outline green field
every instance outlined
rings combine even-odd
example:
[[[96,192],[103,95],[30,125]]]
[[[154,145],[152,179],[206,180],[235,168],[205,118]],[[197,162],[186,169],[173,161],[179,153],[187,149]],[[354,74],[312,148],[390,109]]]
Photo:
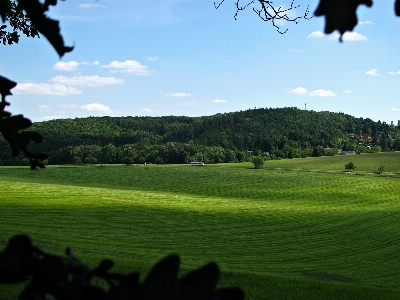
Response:
[[[170,253],[180,253],[184,273],[211,261],[217,262],[223,272],[221,286],[242,286],[247,299],[400,299],[400,177],[400,153],[384,153],[346,157],[329,157],[272,161],[267,161],[263,169],[255,170],[247,163],[193,167],[180,165],[49,167],[45,170],[32,172],[26,168],[0,168],[0,241],[2,248],[11,236],[18,233],[28,233],[44,250],[60,254],[68,246],[73,248],[77,255],[90,265],[97,265],[102,258],[113,258],[116,263],[116,271],[126,272],[136,270],[145,273],[157,261]],[[0,298],[14,298],[17,288],[0,285]],[[347,161],[354,161],[357,167],[353,174],[342,172]],[[375,174],[380,164],[385,166],[384,176]]]
[[[298,168],[304,170],[319,170],[339,172],[345,171],[344,165],[350,161],[355,163],[356,167],[355,171],[359,173],[364,173],[377,172],[379,166],[384,166],[385,173],[400,175],[400,152],[381,152],[383,153],[369,154],[364,154],[343,156],[319,157],[310,157],[303,159],[293,159],[275,160],[266,162],[264,166],[271,168],[285,168],[289,169]]]

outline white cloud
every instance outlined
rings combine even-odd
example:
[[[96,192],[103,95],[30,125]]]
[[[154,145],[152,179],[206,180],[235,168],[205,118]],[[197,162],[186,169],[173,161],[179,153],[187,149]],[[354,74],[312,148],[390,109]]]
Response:
[[[105,105],[98,103],[91,103],[93,104],[88,104],[80,106],[80,110],[81,109],[86,111],[95,112],[112,113],[113,112],[111,108]]]
[[[158,59],[158,57],[156,56],[155,56],[148,57],[148,60],[151,61],[157,61]]]
[[[74,87],[62,85],[63,84],[32,83],[21,83],[16,86],[13,90],[16,94],[42,95],[51,95],[58,96],[75,95],[82,94],[82,92]]]
[[[396,112],[400,110],[397,108],[391,108],[390,111],[395,111]]]
[[[103,8],[107,8],[106,6],[98,4],[81,4],[80,3],[79,8],[83,8],[85,9],[97,7]]]
[[[177,92],[173,93],[160,93],[163,95],[167,97],[190,97],[191,95],[191,93]]]
[[[302,87],[298,87],[294,89],[289,91],[289,93],[295,94],[298,95],[305,94],[307,93],[307,89],[306,89]]]
[[[92,62],[92,65],[100,65],[100,62],[96,60],[97,61]]]
[[[391,75],[396,75],[396,72],[390,71],[392,72],[387,72]],[[398,73],[398,72],[397,71],[397,73]]]
[[[376,76],[381,75],[377,72],[379,71],[375,68],[373,69],[372,69],[366,72],[365,75]]]
[[[226,103],[226,100],[222,99],[214,99],[212,100],[211,101],[211,102],[216,103]]]
[[[337,95],[333,92],[329,90],[319,89],[317,90],[315,90],[309,93],[310,96],[325,97],[330,97],[335,96]]]
[[[154,71],[150,71],[147,66],[141,64],[140,62],[132,60],[127,60],[123,62],[117,61],[113,61],[109,64],[101,67],[104,68],[110,69],[110,72],[133,73],[139,75],[146,76],[151,74],[155,72]]]
[[[375,24],[371,21],[359,21],[358,24],[363,25],[370,25]]]
[[[344,93],[346,94],[350,94],[354,92],[351,90],[345,90]]]
[[[154,111],[148,108],[145,108],[140,110],[143,112],[150,113]]]
[[[322,31],[315,31],[313,32],[306,37],[308,38],[322,38],[326,36]]]
[[[363,35],[356,32],[345,32],[342,38],[343,40],[350,41],[359,41],[368,40],[366,36]],[[321,31],[315,31],[313,32],[306,37],[309,38],[315,38],[313,39],[319,38],[323,38],[328,36]],[[337,39],[340,37],[339,33],[336,32],[330,35],[329,35],[329,39]]]
[[[80,76],[68,77],[58,75],[49,80],[55,83],[63,84],[71,86],[76,86],[97,87],[109,85],[122,84],[125,80],[113,77],[101,77],[97,75],[91,76]]]
[[[343,40],[348,41],[364,41],[369,39],[365,36],[356,32],[345,32],[342,38]]]
[[[74,71],[78,70],[78,67],[80,63],[76,61],[63,62],[59,61],[53,67],[53,69],[60,71]]]

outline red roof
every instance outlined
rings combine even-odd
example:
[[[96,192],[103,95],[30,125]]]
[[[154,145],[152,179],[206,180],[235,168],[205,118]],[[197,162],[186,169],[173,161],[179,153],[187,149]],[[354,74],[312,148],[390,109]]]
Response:
[[[372,139],[372,136],[368,134],[364,134],[366,135],[362,135],[361,138],[365,140],[369,140]]]

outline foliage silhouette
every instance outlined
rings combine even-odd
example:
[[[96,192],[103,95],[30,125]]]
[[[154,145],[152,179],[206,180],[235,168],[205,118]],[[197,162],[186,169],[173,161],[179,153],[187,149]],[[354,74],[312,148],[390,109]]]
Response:
[[[342,42],[342,38],[343,34],[347,31],[352,31],[358,22],[356,14],[356,10],[360,4],[364,4],[368,7],[372,7],[372,0],[338,0],[334,1],[330,0],[321,0],[314,14],[316,16],[325,16],[326,20],[324,33],[330,34],[336,30],[338,30],[340,34],[339,42]]]
[[[271,21],[272,25],[276,28],[278,32],[282,34],[286,33],[288,29],[282,32],[278,24],[280,21],[293,22],[298,23],[302,19],[310,20],[313,16],[309,17],[309,7],[308,5],[302,17],[292,17],[288,14],[293,10],[299,9],[300,5],[294,6],[294,0],[292,0],[290,7],[286,9],[281,6],[276,8],[273,4],[273,1],[263,0],[253,0],[242,6],[240,4],[240,0],[235,1],[236,11],[234,16],[235,20],[237,20],[239,12],[244,10],[252,4],[252,9],[262,20],[266,22]],[[214,3],[215,8],[218,9],[222,4],[226,0],[222,0],[219,4]],[[254,3],[257,1],[260,5],[259,9],[254,6]]]
[[[324,33],[329,34],[337,30],[338,30],[340,34],[339,41],[342,42],[343,34],[347,31],[352,31],[357,24],[357,18],[356,11],[359,5],[363,4],[370,8],[373,4],[372,0],[320,0],[320,1],[314,13],[314,16],[325,16],[325,28]],[[307,16],[309,15],[309,7],[308,5],[303,16],[292,18],[288,16],[288,13],[293,10],[299,9],[300,5],[294,6],[294,0],[292,0],[290,7],[286,9],[282,7],[275,7],[273,4],[274,1],[262,0],[235,0],[236,12],[234,16],[235,21],[238,17],[239,12],[244,10],[251,5],[254,12],[264,21],[271,21],[273,26],[281,33],[286,33],[287,29],[282,32],[279,26],[274,22],[279,21],[295,22],[297,24],[302,19],[310,20],[312,17]],[[395,0],[394,9],[396,16],[400,16],[400,0]],[[218,5],[214,3],[215,8],[218,9],[226,0],[222,0]],[[255,3],[259,3],[260,7],[259,9],[254,7]],[[241,1],[247,4],[241,5]]]
[[[49,299],[48,295],[51,295],[52,299],[97,299],[101,300],[114,299],[118,300],[131,299],[202,299],[237,300],[244,299],[244,293],[238,288],[216,288],[220,273],[218,266],[214,263],[210,263],[189,273],[181,278],[178,278],[178,274],[180,262],[179,256],[175,255],[167,256],[155,265],[143,282],[139,281],[139,274],[135,272],[127,274],[111,273],[114,262],[108,259],[102,260],[97,268],[90,268],[79,260],[69,248],[66,249],[66,257],[49,254],[44,252],[33,244],[29,237],[25,235],[16,235],[10,239],[6,248],[0,254],[0,283],[15,283],[28,282],[18,299]],[[90,283],[94,277],[102,279],[108,284],[108,289],[103,289]]]
[[[13,94],[9,91],[16,86],[16,82],[11,81],[4,77],[0,76],[0,91],[2,98],[0,105],[0,131],[5,139],[9,144],[11,148],[13,156],[17,156],[21,151],[29,158],[30,166],[32,170],[45,167],[43,160],[48,159],[47,154],[43,153],[33,153],[28,150],[27,147],[31,141],[38,143],[42,142],[42,137],[39,133],[30,131],[21,131],[30,127],[33,123],[28,119],[20,115],[11,116],[13,115],[3,109],[10,104],[5,100],[6,96]]]
[[[13,1],[9,0],[0,0],[1,11],[1,15],[3,22],[7,20],[12,30],[5,30],[9,27],[6,25],[2,25],[0,28],[0,39],[4,45],[11,45],[19,42],[19,36],[18,32],[21,32],[25,35],[29,37],[39,37],[39,33],[36,28],[32,23],[30,19],[23,10],[22,7]]]
[[[31,243],[31,239],[25,235],[17,235],[11,238],[6,248],[0,254],[0,283],[13,283],[28,282],[18,299],[49,299],[49,294],[51,299],[151,299],[244,299],[244,293],[238,288],[216,289],[220,273],[218,267],[215,263],[210,263],[188,274],[181,279],[177,278],[179,267],[179,258],[176,254],[168,256],[155,265],[145,280],[140,284],[138,273],[123,274],[109,273],[113,265],[112,260],[103,260],[97,268],[91,269],[80,261],[70,249],[66,250],[67,258],[45,253]],[[43,138],[38,132],[24,131],[32,125],[31,121],[21,115],[14,116],[4,110],[7,105],[6,96],[12,95],[11,89],[15,87],[16,83],[0,75],[0,91],[2,98],[0,105],[0,131],[11,147],[13,156],[19,155],[20,150],[29,158],[31,169],[44,168],[43,160],[47,160],[47,155],[43,153],[32,153],[26,148],[32,140],[37,143],[42,142]],[[18,0],[18,6],[13,6],[13,2],[6,0],[0,0],[0,12],[3,22],[8,21],[12,23],[10,17],[16,8],[24,10],[35,29],[46,37],[61,58],[67,52],[72,51],[73,47],[66,47],[60,34],[59,23],[47,17],[45,13],[49,7],[57,4],[57,0],[45,0],[43,4],[36,0]],[[109,290],[103,290],[91,284],[92,277],[98,277],[103,279],[109,284]],[[9,40],[17,44],[18,40],[13,32]],[[32,32],[26,30],[25,34],[29,36]],[[26,18],[23,13],[18,17]],[[89,162],[93,162],[97,158],[92,158]],[[1,30],[6,29],[2,25]]]

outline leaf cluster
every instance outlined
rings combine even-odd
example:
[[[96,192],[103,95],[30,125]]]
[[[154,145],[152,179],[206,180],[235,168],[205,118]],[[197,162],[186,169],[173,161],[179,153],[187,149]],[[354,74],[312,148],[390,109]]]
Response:
[[[31,19],[26,15],[21,6],[14,1],[5,1],[3,0],[1,4],[5,13],[3,20],[3,23],[6,19],[8,21],[9,25],[4,25],[0,26],[0,39],[4,45],[9,44],[7,45],[17,44],[20,37],[18,33],[19,31],[28,37],[39,37],[39,33],[36,28],[32,23]],[[9,31],[9,26],[12,28]]]
[[[114,264],[112,260],[106,259],[102,260],[97,268],[91,268],[79,260],[69,248],[66,249],[66,257],[46,253],[34,245],[29,237],[25,235],[16,235],[10,239],[6,248],[0,254],[0,283],[16,283],[27,282],[26,286],[19,296],[19,299],[49,299],[49,295],[53,299],[65,300],[70,299],[95,299],[102,300],[113,299],[117,300],[132,299],[155,299],[178,300],[182,299],[204,300],[209,299],[228,300],[239,300],[244,299],[244,293],[238,288],[216,288],[220,273],[218,266],[214,263],[210,263],[191,272],[181,278],[178,278],[180,260],[178,255],[167,256],[156,264],[142,283],[139,279],[139,273],[133,272],[126,275],[110,272]],[[108,289],[103,289],[92,284],[92,278],[100,278],[108,284]]]
[[[314,14],[316,16],[325,16],[325,33],[330,34],[336,30],[338,30],[340,34],[339,40],[342,41],[343,34],[347,31],[352,31],[358,22],[356,11],[359,5],[363,4],[370,8],[373,5],[372,0],[321,0]]]
[[[12,28],[12,32],[6,31],[7,25],[0,26],[0,38],[4,44],[9,44],[18,43],[19,39],[18,30],[22,31],[26,36],[38,36],[39,32],[45,36],[60,56],[61,57],[67,52],[72,51],[73,47],[66,47],[60,34],[59,22],[46,17],[49,6],[53,6],[57,4],[57,0],[45,0],[43,4],[37,0],[17,0],[17,2],[9,0],[0,0],[0,15],[3,23],[8,22]],[[12,95],[11,89],[15,87],[16,83],[0,75],[0,92],[1,96],[0,111],[0,131],[5,139],[9,144],[12,150],[12,155],[17,156],[22,151],[30,161],[31,169],[44,168],[43,160],[47,159],[46,153],[32,153],[27,148],[28,144],[33,140],[36,144],[42,142],[43,138],[38,132],[26,131],[32,124],[30,120],[20,115],[13,116],[10,112],[5,111],[5,107],[10,104],[6,101],[6,96]]]
[[[11,26],[11,31],[6,30],[9,25],[4,25],[0,26],[0,40],[5,44],[19,43],[19,36],[18,31],[20,31],[28,37],[39,37],[39,33],[46,37],[50,43],[61,57],[66,53],[72,51],[74,47],[66,47],[62,37],[60,34],[59,22],[51,19],[46,16],[49,6],[54,6],[57,4],[57,0],[45,0],[43,4],[38,0],[0,0],[0,15],[3,23],[7,23]]]
[[[358,23],[356,11],[359,5],[365,5],[370,8],[374,2],[371,0],[320,0],[318,5],[314,13],[316,17],[325,16],[325,33],[330,34],[336,30],[340,33],[339,41],[342,42],[343,34],[347,31],[352,31],[357,24]],[[294,0],[292,0],[291,4],[289,8],[276,7],[273,5],[274,1],[260,0],[245,1],[246,5],[241,5],[239,4],[241,0],[235,0],[236,12],[234,16],[236,21],[239,12],[244,10],[251,5],[254,12],[264,21],[271,21],[272,25],[276,28],[278,32],[282,34],[287,32],[287,29],[281,32],[278,21],[296,22],[296,24],[302,19],[310,20],[312,17],[307,16],[309,15],[309,7],[308,5],[303,16],[299,17],[291,17],[287,14],[293,10],[298,9],[301,5],[294,5]],[[400,0],[395,0],[394,9],[396,16],[400,16]],[[226,0],[222,0],[218,5],[214,2],[215,9],[218,9]],[[254,7],[255,2],[259,4],[260,8],[258,9]]]
[[[47,159],[47,154],[43,153],[33,153],[28,150],[27,147],[31,141],[38,143],[42,142],[43,138],[39,133],[25,130],[32,126],[32,122],[21,115],[13,115],[9,112],[5,111],[5,107],[10,104],[5,99],[6,95],[11,95],[11,89],[16,86],[16,83],[4,77],[0,76],[0,93],[2,97],[2,100],[0,104],[0,130],[5,140],[9,143],[14,157],[18,155],[22,151],[29,160],[31,169],[37,169],[37,167],[43,168],[45,167],[43,160]]]

